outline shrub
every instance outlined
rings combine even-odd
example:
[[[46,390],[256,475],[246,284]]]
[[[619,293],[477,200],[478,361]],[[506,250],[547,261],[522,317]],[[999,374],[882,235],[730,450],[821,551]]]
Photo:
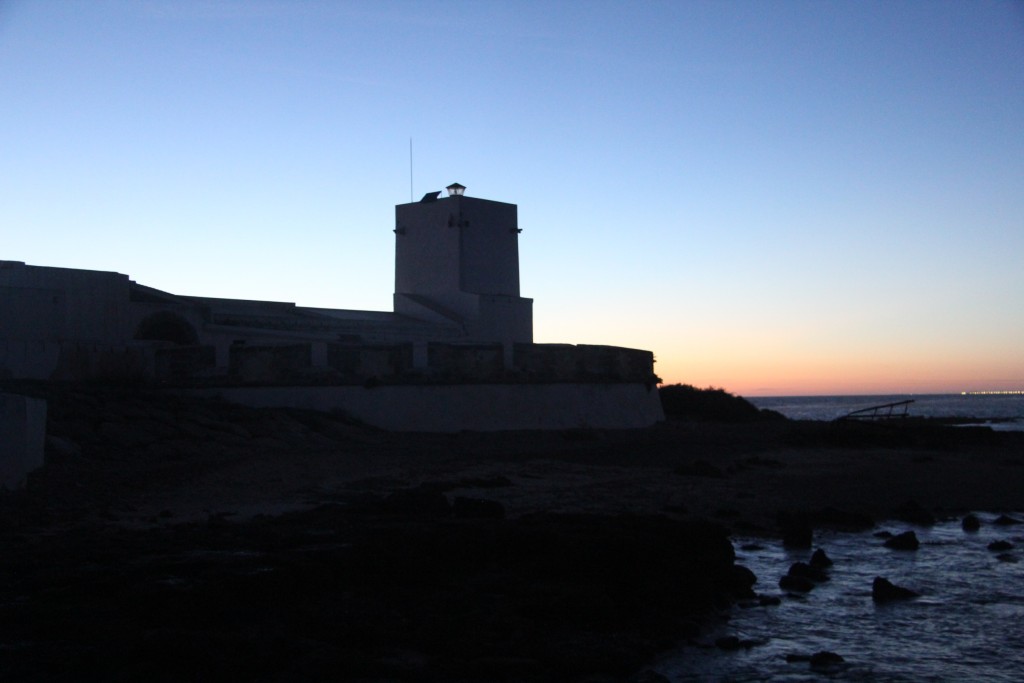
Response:
[[[668,418],[685,418],[732,422],[749,421],[763,419],[778,419],[782,416],[772,411],[762,411],[745,399],[731,394],[720,388],[710,387],[702,390],[686,384],[674,384],[660,387],[659,392],[664,412]]]

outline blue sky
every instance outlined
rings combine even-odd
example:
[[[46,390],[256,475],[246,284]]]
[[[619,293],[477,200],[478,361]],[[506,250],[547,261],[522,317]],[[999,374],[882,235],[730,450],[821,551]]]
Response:
[[[745,395],[954,391],[1024,387],[1024,2],[375,2],[71,0],[0,0],[0,258],[36,264],[119,271],[146,285],[184,294],[293,301],[303,305],[390,311],[393,286],[393,206],[410,199],[409,140],[413,141],[414,196],[461,181],[471,195],[519,204],[522,293],[534,299],[536,341],[611,344],[653,349],[665,381],[719,386]]]

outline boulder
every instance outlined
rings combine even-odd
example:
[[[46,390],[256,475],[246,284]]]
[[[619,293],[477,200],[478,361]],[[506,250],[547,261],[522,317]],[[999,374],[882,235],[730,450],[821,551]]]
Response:
[[[999,552],[1006,551],[1013,549],[1014,545],[1010,542],[1005,540],[1000,540],[998,541],[994,541],[988,544],[987,548],[991,551]]]
[[[810,579],[805,577],[789,575],[788,574],[780,578],[779,583],[780,588],[786,591],[791,592],[805,593],[813,590],[816,584]]]
[[[881,603],[918,597],[919,594],[909,589],[895,585],[883,577],[876,577],[873,582],[872,587],[872,598],[874,602]]]
[[[812,568],[824,569],[833,566],[833,562],[827,555],[823,549],[819,548],[818,547],[812,555],[809,563]]]
[[[994,520],[993,524],[1000,526],[1006,526],[1022,524],[1022,521],[1008,516],[1004,514]]]
[[[825,527],[845,531],[858,531],[872,529],[875,525],[875,520],[870,516],[863,513],[846,511],[831,507],[826,507],[811,513],[810,517],[813,524],[817,527]]]
[[[822,568],[813,566],[809,564],[801,562],[796,562],[789,567],[788,574],[790,576],[807,578],[816,583],[825,582],[829,580],[829,576]]]
[[[677,475],[687,476],[717,478],[723,478],[725,475],[722,469],[704,460],[698,460],[690,464],[679,465],[674,471]]]
[[[818,666],[842,663],[845,661],[843,657],[833,652],[827,651],[820,651],[810,656],[810,662],[812,666]]]
[[[964,531],[971,532],[978,531],[981,525],[980,520],[977,516],[972,513],[965,516],[961,522],[961,526]]]
[[[884,543],[885,547],[898,550],[917,550],[920,544],[914,531],[907,531],[887,539]]]
[[[724,636],[715,640],[715,646],[721,650],[730,651],[735,651],[741,649],[749,649],[759,644],[758,641],[750,639],[741,639],[736,636]]]
[[[833,652],[827,651],[819,651],[811,656],[810,661],[810,666],[812,670],[824,673],[829,673],[837,671],[842,666],[845,661],[843,657]]]
[[[506,512],[504,506],[496,501],[459,496],[454,499],[452,506],[454,517],[462,519],[504,519]]]
[[[757,582],[757,577],[750,569],[741,565],[733,565],[730,571],[732,575],[729,584],[734,587],[734,595],[737,597],[753,597],[754,595],[752,588]]]
[[[416,488],[396,490],[383,500],[383,508],[387,511],[395,514],[427,517],[449,516],[451,512],[451,507],[445,495],[439,491],[427,486],[421,486]]]
[[[813,529],[805,515],[787,512],[779,512],[777,519],[777,523],[782,535],[783,545],[792,548],[810,548],[813,540]]]
[[[908,501],[898,507],[893,511],[895,518],[908,523],[920,526],[932,526],[936,523],[936,519],[932,513],[915,501]]]

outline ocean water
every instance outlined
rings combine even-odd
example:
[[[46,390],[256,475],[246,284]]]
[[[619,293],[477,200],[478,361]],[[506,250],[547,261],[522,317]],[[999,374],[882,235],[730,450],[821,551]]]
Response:
[[[756,397],[747,399],[757,407],[774,410],[792,419],[821,420],[832,420],[859,409],[913,399],[907,410],[909,416],[936,418],[978,418],[977,422],[998,430],[1024,430],[1024,394],[904,394],[900,395],[777,397]]]
[[[732,607],[726,620],[702,634],[699,645],[687,644],[663,657],[650,668],[674,682],[705,681],[995,681],[1018,682],[1024,675],[1024,526],[993,526],[996,514],[978,513],[984,524],[978,532],[963,532],[959,520],[947,520],[927,529],[894,522],[878,527],[896,533],[912,528],[922,544],[917,552],[886,549],[874,532],[816,534],[815,546],[823,548],[834,562],[829,579],[804,595],[788,595],[778,587],[778,580],[795,561],[808,561],[812,551],[795,551],[765,540],[734,539],[739,564],[749,567],[759,577],[754,589],[761,595],[781,597],[779,606]],[[877,575],[922,594],[910,600],[875,605],[871,597],[871,584]],[[830,670],[816,670],[806,661],[787,661],[787,655],[810,655],[822,651],[834,652],[845,660]],[[757,643],[746,649],[728,652],[712,646],[716,638],[732,636]],[[989,542],[1007,540],[1016,546],[1006,554],[987,549]],[[1024,520],[1024,513],[1011,516]]]

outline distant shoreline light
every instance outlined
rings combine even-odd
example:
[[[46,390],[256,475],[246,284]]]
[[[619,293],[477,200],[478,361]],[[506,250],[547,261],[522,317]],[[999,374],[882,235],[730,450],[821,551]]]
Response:
[[[989,391],[962,391],[960,395],[1024,395],[1024,390],[991,390]]]

